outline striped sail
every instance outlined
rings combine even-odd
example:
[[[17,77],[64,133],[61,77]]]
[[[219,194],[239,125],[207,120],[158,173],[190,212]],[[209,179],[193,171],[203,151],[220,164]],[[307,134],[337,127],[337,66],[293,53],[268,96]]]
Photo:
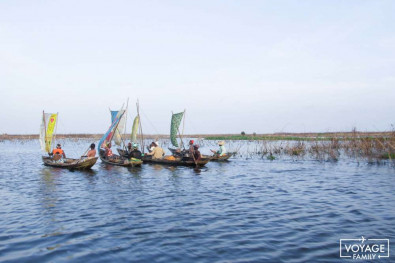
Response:
[[[107,131],[100,140],[98,146],[98,148],[104,148],[106,144],[111,142],[114,136],[116,130],[119,124],[119,123],[125,112],[126,111],[119,111],[113,122]]]

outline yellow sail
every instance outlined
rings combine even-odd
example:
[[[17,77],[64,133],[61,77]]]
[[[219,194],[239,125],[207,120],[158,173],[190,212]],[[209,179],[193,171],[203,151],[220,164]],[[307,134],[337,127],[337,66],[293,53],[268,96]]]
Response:
[[[131,136],[131,140],[133,143],[137,143],[137,136],[139,125],[139,116],[136,116],[133,123],[132,131]]]
[[[47,152],[51,152],[51,147],[53,136],[54,131],[56,126],[57,116],[57,114],[51,114],[46,124],[47,128],[46,127],[45,140],[45,151]]]

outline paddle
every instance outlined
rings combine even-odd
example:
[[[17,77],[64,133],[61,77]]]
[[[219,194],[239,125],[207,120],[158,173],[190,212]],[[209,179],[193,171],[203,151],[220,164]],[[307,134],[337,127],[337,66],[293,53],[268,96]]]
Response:
[[[87,153],[91,147],[89,146],[82,156],[81,157],[81,158],[85,156],[86,156]]]
[[[77,165],[80,161],[80,159],[81,161],[83,157],[86,156],[86,155],[90,148],[90,145],[88,148],[81,157],[76,163]]]
[[[194,162],[196,166],[195,168],[198,168],[198,165],[194,155],[195,150],[193,150],[192,155]]]

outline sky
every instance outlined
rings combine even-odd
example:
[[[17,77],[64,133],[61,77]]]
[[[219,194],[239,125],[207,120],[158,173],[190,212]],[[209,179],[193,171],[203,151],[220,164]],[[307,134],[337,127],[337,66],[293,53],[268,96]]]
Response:
[[[139,99],[143,131],[150,134],[169,134],[171,113],[186,110],[185,134],[209,133],[213,134],[228,133],[324,132],[349,131],[355,127],[361,131],[389,131],[395,123],[394,105],[395,97],[395,1],[367,0],[308,0],[184,1],[160,0],[131,1],[19,0],[2,0],[0,4],[0,124],[0,133],[17,134],[38,134],[43,112],[59,112],[58,133],[104,133],[110,125],[109,109],[118,110],[129,99],[128,130],[136,113],[135,102]]]

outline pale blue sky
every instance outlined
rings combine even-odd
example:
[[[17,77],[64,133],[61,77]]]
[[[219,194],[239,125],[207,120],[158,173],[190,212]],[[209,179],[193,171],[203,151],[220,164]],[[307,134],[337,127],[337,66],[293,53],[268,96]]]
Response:
[[[169,133],[171,113],[187,109],[185,133],[246,133],[348,131],[354,126],[363,131],[389,130],[395,122],[393,111],[395,98],[395,1],[364,0],[290,1],[57,1],[27,1],[9,0],[0,2],[0,85],[2,101],[0,105],[0,133],[38,133],[42,110],[61,113],[58,133],[104,133],[111,119],[107,108],[117,109],[129,96],[131,115],[135,115],[134,103],[138,97],[142,108],[143,128],[147,133]]]

